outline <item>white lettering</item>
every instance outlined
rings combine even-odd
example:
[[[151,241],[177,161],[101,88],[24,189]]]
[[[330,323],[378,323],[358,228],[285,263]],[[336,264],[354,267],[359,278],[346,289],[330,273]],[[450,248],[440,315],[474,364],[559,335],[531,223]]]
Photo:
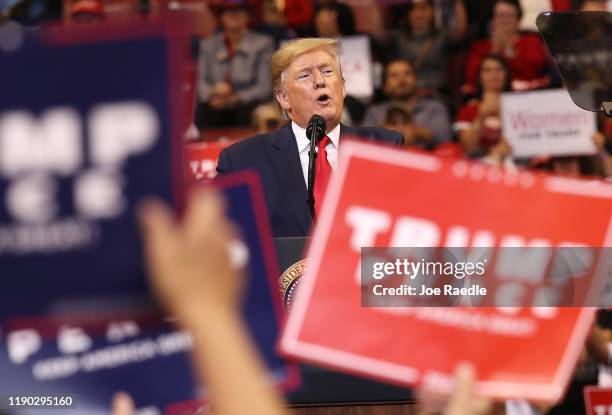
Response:
[[[138,325],[133,321],[120,321],[116,322],[111,322],[108,327],[106,333],[106,339],[111,342],[121,341],[127,338],[137,336],[140,332]]]
[[[13,364],[21,364],[26,362],[27,358],[37,352],[41,348],[42,342],[40,336],[35,330],[29,329],[20,330],[12,332],[7,335],[7,347],[9,358]]]
[[[99,105],[92,110],[89,120],[90,146],[90,155],[93,162],[100,165],[111,166],[119,166],[128,156],[146,151],[156,142],[159,131],[159,124],[154,110],[145,103],[134,102],[128,103]]]
[[[75,205],[81,214],[88,218],[112,218],[117,216],[123,212],[127,206],[127,202],[124,198],[122,190],[123,184],[123,179],[120,173],[109,171],[96,170],[87,172],[78,177],[75,183]]]
[[[62,353],[67,354],[78,353],[88,350],[92,345],[92,341],[88,335],[80,328],[62,327],[59,332],[58,337],[58,348]]]
[[[437,225],[433,222],[428,220],[409,217],[399,217],[395,226],[393,234],[391,239],[390,246],[415,247],[433,247],[438,246],[440,239],[440,231]]]
[[[58,207],[55,201],[56,185],[54,181],[44,174],[31,174],[16,180],[10,184],[6,193],[6,205],[8,210],[12,216],[22,222],[33,224],[38,224],[47,222],[54,218],[58,211]]]
[[[39,171],[47,171],[62,175],[68,175],[75,171],[82,163],[81,132],[81,126],[79,116],[74,110],[67,108],[59,108],[45,112],[37,122],[30,113],[23,111],[8,112],[0,116],[0,173],[7,176],[12,177],[24,172]]]
[[[353,250],[359,252],[362,247],[370,247],[375,246],[376,236],[380,233],[388,230],[391,224],[391,217],[387,212],[361,207],[352,207],[348,209],[346,216],[346,223],[351,226],[354,230],[351,237],[350,245]]]

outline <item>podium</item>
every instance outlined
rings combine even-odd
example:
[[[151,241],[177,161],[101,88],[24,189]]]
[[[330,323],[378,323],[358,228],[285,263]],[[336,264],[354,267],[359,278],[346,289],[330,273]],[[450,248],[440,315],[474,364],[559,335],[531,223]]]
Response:
[[[414,397],[411,390],[333,371],[310,365],[300,364],[301,385],[298,389],[286,394],[286,398],[290,405],[292,414],[307,415],[412,415],[417,413]],[[274,238],[281,273],[280,280],[282,300],[285,307],[290,307],[294,294],[299,288],[301,276],[305,265],[304,255],[309,239],[304,237],[295,237],[291,238]]]

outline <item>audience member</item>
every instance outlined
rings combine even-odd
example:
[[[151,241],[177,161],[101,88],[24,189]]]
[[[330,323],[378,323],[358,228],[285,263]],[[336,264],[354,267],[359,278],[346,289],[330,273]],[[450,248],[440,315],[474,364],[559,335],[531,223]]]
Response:
[[[387,25],[384,16],[388,12],[388,7],[385,6],[381,7],[379,0],[360,0],[358,1],[350,1],[350,6],[354,15],[356,32],[370,35],[374,38],[382,42],[386,42],[386,33]]]
[[[604,324],[602,327],[601,314],[603,310],[599,310],[598,315],[592,326],[582,351],[575,366],[571,380],[567,386],[563,398],[555,405],[551,407],[546,411],[546,415],[585,414],[585,398],[584,387],[591,385],[596,385],[598,381],[598,373],[597,365],[600,364],[600,368],[605,367],[605,364],[609,362],[608,355],[609,326]]]
[[[602,166],[602,173],[605,179],[612,180],[612,152],[611,154],[609,150],[604,153],[603,153],[601,157],[603,159],[601,160]]]
[[[272,36],[276,41],[277,47],[283,41],[295,38],[299,32],[303,32],[307,28],[311,21],[313,13],[313,6],[309,0],[287,0],[283,2],[279,2],[275,0],[263,0],[262,5],[261,22],[257,29],[261,32]]]
[[[260,134],[272,132],[279,128],[284,122],[284,121],[277,105],[272,102],[268,102],[260,104],[253,110],[252,125],[257,134]]]
[[[98,0],[78,0],[71,5],[69,10],[71,21],[80,23],[97,22],[104,19],[105,15],[102,3]]]
[[[593,176],[598,175],[598,167],[594,158],[587,156],[568,156],[564,157],[551,157],[549,170],[554,174],[578,178],[585,176]]]
[[[299,30],[302,29],[308,25],[312,18],[313,12],[313,5],[311,0],[283,0],[284,8],[285,22],[287,26],[295,30]]]
[[[391,47],[394,56],[411,61],[418,80],[417,86],[423,94],[430,95],[443,89],[447,84],[447,68],[450,45],[461,40],[465,34],[467,26],[467,21],[463,0],[457,0],[454,5],[454,13],[449,26],[438,28],[436,24],[436,5],[434,0],[411,0],[408,5],[405,21],[405,29],[399,32],[394,32],[390,35]]]
[[[381,127],[401,133],[405,139],[405,147],[413,147],[415,143],[415,127],[410,113],[404,106],[396,104],[391,104],[384,115]]]
[[[223,3],[220,18],[223,31],[201,41],[198,63],[198,95],[199,103],[196,118],[196,125],[201,128],[215,127],[244,126],[249,124],[251,110],[258,103],[270,97],[272,89],[269,77],[269,64],[274,48],[274,42],[270,37],[250,31],[248,27],[249,21],[248,3],[244,0],[235,0]]]
[[[342,21],[342,29],[346,30],[353,33],[355,32],[355,17],[353,13],[353,9],[348,5],[344,3],[337,0],[314,0],[313,2],[315,6],[315,16],[319,10],[323,8],[330,7],[338,13],[338,20]]]
[[[295,36],[288,30],[285,25],[285,20],[283,10],[278,7],[277,3],[273,0],[264,0],[261,6],[261,21],[257,28],[259,32],[266,34],[274,38],[277,47],[283,41]]]
[[[492,405],[491,401],[477,396],[475,392],[475,372],[473,367],[469,364],[463,363],[456,368],[455,375],[455,383],[454,390],[451,396],[445,396],[426,388],[419,390],[419,403],[422,409],[419,415],[430,415],[436,413],[440,413],[443,415],[486,415],[491,413]]]
[[[315,13],[313,19],[315,33],[317,37],[338,38],[344,36],[355,35],[355,26],[354,17],[350,8],[344,7],[338,3],[331,3],[318,8]]]
[[[610,159],[605,147],[606,143],[606,139],[603,133],[596,131],[591,138],[598,152],[596,155],[582,155],[566,156],[544,157],[532,160],[532,164],[537,168],[551,172],[554,174],[578,178],[581,177],[610,177]]]
[[[498,55],[487,55],[481,60],[478,70],[478,75],[476,89],[476,98],[470,101],[459,109],[454,126],[460,143],[464,148],[465,152],[472,157],[485,157],[487,161],[497,164],[504,162],[511,149],[501,135],[500,105],[502,92],[510,91],[511,77],[506,61]]]
[[[602,123],[602,130],[604,134],[601,144],[596,141],[594,142],[599,146],[600,150],[599,156],[601,161],[603,174],[605,178],[612,179],[612,119],[605,117]]]
[[[384,85],[384,91],[389,100],[374,104],[369,107],[364,118],[364,125],[378,126],[382,125],[384,115],[391,104],[403,106],[409,113],[413,121],[414,131],[414,141],[417,145],[431,147],[449,140],[451,135],[449,115],[447,109],[442,102],[434,98],[426,98],[417,96],[417,81],[412,64],[404,59],[396,59],[389,62],[385,68]]]
[[[611,309],[599,309],[596,321],[593,325],[585,346],[588,354],[591,358],[602,365],[609,366],[612,364],[612,328],[610,324]]]
[[[475,42],[470,49],[466,69],[466,93],[472,90],[477,81],[479,65],[484,56],[492,53],[500,55],[507,61],[513,81],[512,90],[527,90],[545,87],[550,84],[549,65],[548,56],[539,35],[533,33],[521,34],[518,29],[519,22],[522,16],[522,10],[518,0],[496,0],[494,5],[493,14],[490,24],[489,38]]]
[[[197,51],[200,39],[210,36],[217,30],[218,23],[213,11],[213,7],[209,1],[205,0],[178,1],[158,0],[148,0],[139,4],[136,8],[142,14],[146,14],[154,19],[163,18],[171,16],[177,16],[182,20],[184,26],[193,37],[192,42],[193,56],[197,60]]]

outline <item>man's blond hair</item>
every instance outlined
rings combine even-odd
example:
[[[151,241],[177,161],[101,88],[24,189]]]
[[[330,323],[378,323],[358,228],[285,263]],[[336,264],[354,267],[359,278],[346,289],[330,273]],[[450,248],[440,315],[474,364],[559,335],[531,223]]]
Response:
[[[301,38],[289,42],[274,53],[271,60],[271,79],[274,90],[280,89],[284,72],[299,55],[319,49],[324,50],[330,54],[336,61],[338,65],[338,69],[340,72],[339,43],[337,40],[329,38]]]

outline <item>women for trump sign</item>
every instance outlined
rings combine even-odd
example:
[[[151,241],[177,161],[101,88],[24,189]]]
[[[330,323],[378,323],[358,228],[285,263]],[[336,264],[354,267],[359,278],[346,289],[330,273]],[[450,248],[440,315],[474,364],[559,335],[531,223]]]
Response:
[[[596,119],[594,114],[580,108],[574,104],[566,90],[548,90],[523,93],[507,93],[502,95],[501,112],[503,135],[510,143],[514,157],[519,158],[524,158],[536,156],[565,156],[594,154],[596,149],[592,139],[593,134],[596,130]]]

